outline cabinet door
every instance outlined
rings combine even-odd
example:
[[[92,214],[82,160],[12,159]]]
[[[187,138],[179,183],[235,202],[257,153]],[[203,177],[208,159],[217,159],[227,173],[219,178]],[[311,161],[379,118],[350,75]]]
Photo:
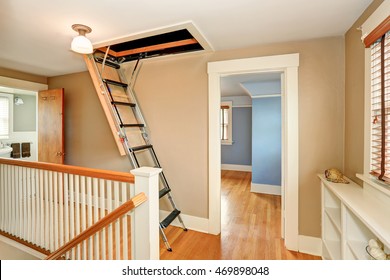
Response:
[[[64,149],[64,89],[52,89],[38,92],[38,161],[53,163],[63,164],[65,152]]]

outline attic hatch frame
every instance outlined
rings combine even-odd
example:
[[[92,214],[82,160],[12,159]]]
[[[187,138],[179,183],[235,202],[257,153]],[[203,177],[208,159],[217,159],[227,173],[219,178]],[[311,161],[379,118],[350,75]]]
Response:
[[[153,30],[116,39],[100,43],[94,44],[95,51],[104,54],[108,54],[110,58],[116,62],[121,63],[133,61],[141,59],[165,56],[169,55],[178,54],[190,53],[202,51],[211,51],[213,50],[207,41],[198,30],[192,22],[187,22],[180,24],[171,26],[160,29]]]

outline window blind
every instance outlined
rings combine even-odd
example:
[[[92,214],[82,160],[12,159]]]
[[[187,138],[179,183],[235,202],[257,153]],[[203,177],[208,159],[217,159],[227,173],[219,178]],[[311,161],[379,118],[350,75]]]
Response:
[[[377,177],[381,180],[390,182],[390,31],[387,31],[384,35],[371,45],[371,115],[372,119],[371,134],[371,174]]]
[[[0,96],[0,139],[5,139],[9,137],[9,101],[8,97]]]

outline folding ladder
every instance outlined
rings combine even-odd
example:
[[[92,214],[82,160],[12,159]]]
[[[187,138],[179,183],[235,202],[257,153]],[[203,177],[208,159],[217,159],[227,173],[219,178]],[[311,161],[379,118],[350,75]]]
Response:
[[[135,65],[131,77],[131,84],[127,83],[119,61],[115,58],[99,52],[95,52],[95,54],[88,56],[89,60],[93,61],[94,72],[89,69],[91,74],[98,73],[97,77],[99,82],[101,91],[100,94],[105,94],[105,97],[110,105],[111,112],[115,120],[119,136],[131,163],[133,168],[137,168],[148,165],[152,163],[154,167],[161,168],[160,164],[153,146],[150,142],[146,129],[146,124],[139,106],[133,89],[137,75],[139,70],[138,65],[143,56],[140,56]],[[182,226],[183,230],[187,230],[180,215],[181,211],[177,207],[172,196],[170,187],[164,172],[161,171],[159,181],[159,199],[166,197],[173,210],[159,223],[160,234],[168,251],[173,251],[164,232],[165,229],[177,218]]]

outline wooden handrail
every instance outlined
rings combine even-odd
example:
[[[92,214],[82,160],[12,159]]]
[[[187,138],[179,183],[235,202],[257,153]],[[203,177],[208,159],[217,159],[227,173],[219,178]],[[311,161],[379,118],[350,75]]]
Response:
[[[134,183],[134,176],[130,173],[113,171],[97,169],[75,166],[50,163],[40,162],[35,162],[23,161],[14,159],[10,159],[0,158],[0,164],[4,164],[9,165],[25,167],[38,169],[58,172],[67,173],[77,175],[117,181],[130,183]]]
[[[54,260],[58,259],[73,248],[85,240],[115,221],[125,214],[138,206],[147,200],[147,196],[143,193],[139,193],[139,194],[135,196],[98,221],[90,227],[82,232],[70,241],[45,258],[45,260]]]

